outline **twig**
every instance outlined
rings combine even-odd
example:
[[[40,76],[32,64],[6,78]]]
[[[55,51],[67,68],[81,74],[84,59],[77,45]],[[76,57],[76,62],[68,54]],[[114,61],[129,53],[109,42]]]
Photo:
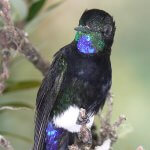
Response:
[[[0,15],[2,18],[4,22],[5,26],[1,29],[0,30],[0,48],[2,52],[2,64],[3,68],[2,71],[1,76],[7,76],[7,79],[6,77],[4,78],[1,77],[0,86],[0,92],[2,92],[4,90],[5,86],[5,80],[8,79],[9,76],[8,71],[8,65],[9,57],[5,58],[4,59],[3,51],[7,50],[7,55],[8,53],[10,57],[11,51],[12,49],[21,53],[38,69],[42,72],[43,75],[45,75],[48,69],[49,65],[49,63],[45,62],[41,56],[38,52],[36,48],[32,45],[28,39],[27,35],[28,34],[23,31],[16,27],[15,27],[10,15],[11,13],[9,0],[0,0],[0,6],[1,10],[0,11]]]
[[[0,136],[0,147],[4,148],[6,150],[14,150],[9,141],[1,135]]]
[[[9,51],[5,49],[3,49],[2,52],[1,56],[2,54],[2,71],[0,75],[0,95],[2,93],[5,87],[5,82],[9,77],[9,73],[8,66],[10,55]]]
[[[25,107],[18,107],[6,106],[2,106],[1,108],[0,106],[0,111],[7,110],[32,110],[32,109]]]
[[[78,121],[77,119],[78,124],[82,125],[79,134],[78,132],[78,136],[81,142],[82,141],[84,143],[84,147],[88,147],[86,149],[90,148],[92,144],[92,139],[91,130],[89,128],[88,129],[86,125],[89,120],[88,115],[87,117],[86,110],[82,108],[81,107],[79,114]]]
[[[69,150],[90,150],[92,145],[92,137],[91,130],[89,128],[88,129],[86,125],[89,120],[87,113],[86,115],[86,110],[82,108],[81,107],[79,114],[78,121],[77,119],[77,124],[81,125],[81,128],[79,133],[78,134],[78,138],[76,140],[74,145],[69,146]]]
[[[78,146],[79,145],[74,144],[70,146],[67,148],[70,150],[80,150]]]
[[[13,26],[13,23],[10,15],[11,13],[9,0],[0,0],[0,8],[1,6],[0,10],[1,8],[0,15],[4,20],[4,23],[9,26],[9,25],[12,26]]]
[[[108,139],[112,140],[111,141],[111,146],[117,141],[118,137],[117,131],[120,126],[126,119],[124,115],[119,116],[118,120],[113,124],[111,124],[112,113],[113,107],[113,99],[111,95],[111,93],[109,93],[108,97],[106,102],[107,102],[108,107],[108,111],[105,116],[100,115],[100,119],[101,125],[100,132],[99,143],[98,141],[99,145],[103,145],[101,144]]]
[[[89,118],[88,117],[87,113],[86,115],[86,110],[81,108],[80,111],[79,117],[78,118],[77,123],[82,125],[80,132],[78,134],[78,139],[75,143],[75,144],[70,146],[69,149],[70,150],[91,150],[91,145],[94,149],[95,150],[109,150],[111,149],[113,144],[117,141],[118,137],[117,131],[120,126],[123,122],[125,120],[126,120],[125,116],[119,116],[118,120],[112,124],[111,123],[112,114],[113,106],[113,101],[111,93],[109,93],[106,102],[108,107],[108,111],[107,111],[105,116],[99,115],[101,124],[101,126],[98,140],[96,143],[98,144],[92,146],[92,142],[91,129],[88,129],[86,126],[87,123]]]

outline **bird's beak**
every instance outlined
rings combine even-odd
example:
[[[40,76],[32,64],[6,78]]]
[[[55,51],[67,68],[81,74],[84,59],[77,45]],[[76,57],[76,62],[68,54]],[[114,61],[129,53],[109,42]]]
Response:
[[[74,30],[79,31],[86,33],[90,33],[91,31],[89,27],[85,26],[77,26],[79,27],[75,27]]]
[[[77,26],[79,27],[75,27],[74,30],[77,31],[81,31],[82,26]]]

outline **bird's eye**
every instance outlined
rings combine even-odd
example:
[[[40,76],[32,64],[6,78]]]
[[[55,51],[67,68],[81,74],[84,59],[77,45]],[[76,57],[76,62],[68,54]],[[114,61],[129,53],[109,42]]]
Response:
[[[108,24],[106,25],[105,25],[103,29],[104,35],[104,36],[109,37],[111,35],[112,31],[112,26]]]

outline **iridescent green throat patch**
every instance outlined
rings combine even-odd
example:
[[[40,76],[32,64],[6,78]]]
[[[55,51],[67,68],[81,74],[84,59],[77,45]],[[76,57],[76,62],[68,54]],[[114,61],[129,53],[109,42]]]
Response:
[[[92,32],[88,34],[86,33],[84,33],[80,31],[79,30],[76,34],[75,39],[76,42],[77,40],[77,47],[80,52],[87,54],[96,53],[100,51],[103,51],[105,44],[103,40],[101,40],[101,34],[96,32]]]

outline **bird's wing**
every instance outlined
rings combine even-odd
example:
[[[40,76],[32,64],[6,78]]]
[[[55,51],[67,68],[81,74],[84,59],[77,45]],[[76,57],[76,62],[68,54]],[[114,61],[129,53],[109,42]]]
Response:
[[[64,82],[65,71],[66,73],[67,64],[63,55],[61,51],[59,51],[55,56],[55,58],[49,69],[47,74],[42,83],[37,95],[36,104],[35,128],[34,143],[34,150],[42,150],[44,149],[45,137],[45,132],[51,111],[59,93],[62,85],[63,80]]]

